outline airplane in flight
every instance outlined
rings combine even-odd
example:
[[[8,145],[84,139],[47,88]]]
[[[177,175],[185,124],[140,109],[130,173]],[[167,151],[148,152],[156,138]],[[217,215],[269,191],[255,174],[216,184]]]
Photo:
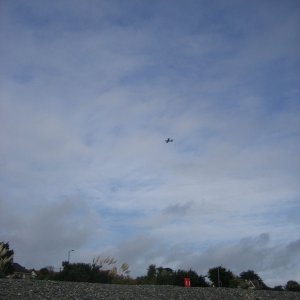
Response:
[[[169,138],[164,141],[167,143],[174,142],[172,141],[174,140]]]

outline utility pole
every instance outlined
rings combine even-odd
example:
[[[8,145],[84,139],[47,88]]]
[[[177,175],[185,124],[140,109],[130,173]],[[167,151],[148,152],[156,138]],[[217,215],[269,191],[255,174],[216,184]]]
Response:
[[[70,253],[74,251],[76,251],[72,249],[68,251],[68,264],[70,260]]]

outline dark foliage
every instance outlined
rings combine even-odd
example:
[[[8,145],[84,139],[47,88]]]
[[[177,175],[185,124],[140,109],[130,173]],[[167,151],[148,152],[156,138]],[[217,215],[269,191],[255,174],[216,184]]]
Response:
[[[13,258],[8,262],[7,262],[2,270],[0,268],[0,276],[5,276],[13,273],[13,259],[14,251],[11,249],[10,248],[9,243],[0,242],[0,244],[3,248],[7,250],[7,252],[1,256],[1,259],[5,259],[11,257]]]
[[[161,267],[157,268],[157,276],[156,280],[157,284],[162,285],[174,285],[175,279],[174,273],[172,269],[168,268],[164,268]]]
[[[249,271],[245,271],[240,274],[240,278],[244,280],[251,280],[251,281],[255,286],[258,289],[269,289],[269,288],[263,281],[259,275],[257,274],[252,270],[247,270]]]
[[[155,280],[157,275],[156,269],[156,265],[152,264],[150,265],[149,266],[147,272],[147,278],[150,280]]]
[[[55,276],[53,275],[55,274],[48,269],[49,268],[43,267],[45,268],[41,268],[38,272],[38,279],[45,280],[51,279],[51,277]]]
[[[196,271],[190,270],[189,271],[181,270],[180,269],[175,272],[175,285],[182,286],[184,286],[184,278],[190,278],[192,288],[193,287],[207,287],[209,286],[204,277],[200,275],[198,275]]]
[[[156,267],[155,265],[151,265],[148,267],[147,276],[137,277],[136,280],[137,284],[150,284],[167,285],[171,285],[184,286],[184,278],[190,278],[191,286],[196,287],[207,287],[208,285],[203,276],[199,276],[195,271],[191,270],[188,271],[184,270],[179,270],[175,271],[170,268]]]
[[[84,263],[75,263],[71,264],[67,262],[63,262],[63,270],[56,275],[53,279],[58,280],[66,281],[87,282],[88,282],[111,283],[113,278],[109,271],[103,270],[102,271],[99,267]]]
[[[245,271],[240,274],[240,278],[250,280],[255,280],[262,281],[260,277],[255,272],[251,270],[247,270],[249,271]]]
[[[300,284],[298,282],[291,280],[289,281],[288,281],[285,287],[287,291],[288,290],[289,291],[300,292]]]
[[[221,266],[217,266],[219,267],[216,267],[209,269],[208,273],[208,277],[210,280],[216,287],[220,286],[225,287],[236,287],[235,278],[234,274],[229,270]]]

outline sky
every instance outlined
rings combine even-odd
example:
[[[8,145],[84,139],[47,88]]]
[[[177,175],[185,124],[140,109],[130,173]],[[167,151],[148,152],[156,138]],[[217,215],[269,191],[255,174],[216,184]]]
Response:
[[[275,0],[196,0],[125,1],[77,0],[45,1],[31,0],[0,0],[0,240],[7,241],[15,252],[14,260],[28,268],[60,267],[62,261],[67,260],[69,249],[71,262],[91,262],[94,257],[113,256],[119,263],[128,262],[132,277],[146,274],[149,265],[195,270],[205,276],[209,268],[221,265],[239,275],[242,271],[253,270],[270,286],[283,285],[289,280],[300,281],[300,138],[300,2],[296,0],[279,1]],[[164,143],[167,137],[174,139],[173,143]]]

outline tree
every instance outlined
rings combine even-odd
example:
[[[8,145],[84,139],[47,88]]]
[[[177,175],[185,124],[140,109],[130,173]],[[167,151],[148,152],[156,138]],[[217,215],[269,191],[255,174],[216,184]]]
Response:
[[[174,283],[175,279],[173,270],[170,268],[166,268],[160,267],[158,268],[157,269],[157,274],[156,283],[160,285],[174,285]]]
[[[190,278],[192,288],[193,287],[207,287],[208,285],[208,284],[203,276],[199,276],[196,271],[190,270],[189,271],[181,270],[180,269],[175,272],[175,277],[174,284],[180,286],[184,286],[184,278]]]
[[[53,278],[54,277],[55,277],[54,267],[52,266],[47,266],[42,268],[37,272],[38,276],[37,278],[43,280],[48,280]]]
[[[85,263],[75,263],[63,262],[63,269],[54,279],[66,281],[85,282],[94,282],[107,283],[111,283],[113,278],[112,277],[109,270],[101,270],[99,266]]]
[[[219,267],[216,267],[209,269],[208,273],[208,277],[213,284],[218,287],[220,286],[225,287],[234,287],[235,285],[234,281],[235,277],[233,273],[225,268],[221,266],[217,266]]]
[[[285,285],[286,290],[291,291],[300,292],[300,284],[298,282],[291,280],[287,282],[286,287]]]
[[[13,259],[14,251],[9,249],[9,243],[0,242],[0,277],[10,274],[13,272]]]
[[[241,272],[240,274],[240,278],[248,280],[255,280],[262,281],[260,277],[252,270],[248,270],[248,271]]]
[[[157,271],[156,266],[155,264],[150,264],[152,265],[149,265],[147,272],[147,278],[150,280],[155,280],[157,275]]]
[[[254,285],[257,289],[268,289],[267,285],[266,285],[258,274],[257,274],[252,270],[247,270],[249,271],[245,271],[241,273],[240,274],[240,278],[244,280],[250,280]]]
[[[58,275],[54,276],[54,279],[59,280],[71,281],[84,282],[91,282],[110,283],[115,282],[122,283],[122,281],[131,282],[131,278],[129,278],[129,266],[126,262],[122,264],[119,269],[115,266],[116,260],[110,257],[103,258],[99,257],[93,259],[92,264],[82,263],[72,263],[72,264],[67,261],[62,262],[63,269]],[[43,270],[43,274],[47,275],[47,271]],[[103,269],[105,265],[107,269]]]
[[[207,282],[205,281],[205,277],[197,274],[198,273],[190,269],[187,273],[187,277],[190,278],[191,282],[191,285],[194,287],[207,287],[209,286]]]

